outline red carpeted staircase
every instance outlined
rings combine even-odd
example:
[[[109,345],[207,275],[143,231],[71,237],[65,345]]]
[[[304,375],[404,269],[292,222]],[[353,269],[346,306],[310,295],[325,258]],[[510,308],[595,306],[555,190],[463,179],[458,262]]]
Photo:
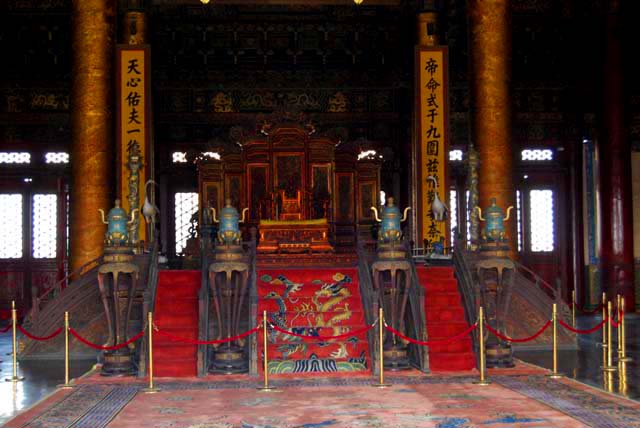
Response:
[[[201,272],[196,270],[159,270],[154,317],[154,322],[159,329],[178,336],[195,340],[198,338],[198,296],[201,280]],[[162,335],[154,334],[154,375],[160,377],[191,377],[197,375],[197,345],[173,341]]]
[[[425,288],[425,305],[427,324],[427,331],[429,340],[437,340],[451,337],[465,330],[469,326],[466,321],[456,278],[455,279],[453,267],[445,266],[435,267],[416,267],[419,281]],[[475,359],[472,349],[471,335],[469,335],[462,339],[451,343],[429,346],[429,352],[430,370],[435,371],[465,371],[475,368]]]
[[[279,269],[259,270],[257,277],[259,302],[258,309],[259,314],[266,310],[270,322],[285,330],[304,335],[333,336],[363,329],[366,325],[359,288],[357,270],[352,268],[342,269]],[[268,351],[269,357],[269,373],[276,374],[289,373],[366,372],[370,370],[368,343],[366,333],[362,333],[357,336],[325,341],[321,339],[309,341],[279,332],[272,332],[269,337]],[[263,354],[261,341],[259,341],[259,355]],[[259,367],[262,368],[262,356]]]

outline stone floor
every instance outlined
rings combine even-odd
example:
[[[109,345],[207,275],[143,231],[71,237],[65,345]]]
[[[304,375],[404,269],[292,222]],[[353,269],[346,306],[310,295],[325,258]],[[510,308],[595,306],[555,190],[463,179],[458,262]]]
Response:
[[[31,361],[19,363],[18,374],[26,379],[21,382],[7,382],[3,379],[12,376],[11,334],[1,334],[0,339],[0,392],[0,426],[17,414],[27,409],[50,394],[56,389],[56,385],[64,383],[64,361]],[[96,361],[97,360],[75,360],[70,363],[70,374],[72,378],[80,376],[92,368]]]
[[[602,349],[601,344],[602,336],[599,331],[591,335],[578,335],[578,349],[559,351],[558,358],[558,370],[566,376],[596,387],[606,389],[601,368],[602,364]],[[626,328],[627,334],[627,356],[634,359],[627,364],[627,386],[625,391],[615,387],[613,392],[635,399],[640,399],[640,348],[640,317],[636,317],[627,320]],[[552,369],[552,352],[547,350],[543,351],[516,351],[515,356],[524,361],[545,368]],[[577,321],[577,327],[581,329],[587,329],[600,322],[601,318],[587,317],[580,317]],[[618,374],[614,372],[614,384],[617,385]]]

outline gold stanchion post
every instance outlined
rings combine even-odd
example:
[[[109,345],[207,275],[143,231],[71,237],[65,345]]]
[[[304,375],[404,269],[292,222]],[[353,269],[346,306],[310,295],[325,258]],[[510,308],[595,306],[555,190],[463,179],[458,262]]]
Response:
[[[384,382],[384,330],[384,316],[382,306],[379,309],[379,383],[371,385],[378,388],[386,388],[392,386]]]
[[[607,342],[607,325],[604,323],[602,331],[602,365],[605,366],[606,364],[606,358],[608,345]],[[606,293],[602,292],[602,317],[603,321],[607,319],[606,308]]]
[[[576,289],[572,290],[572,324],[575,329],[576,327]]]
[[[621,332],[620,335],[621,344],[620,351],[618,359],[619,363],[625,363],[629,362],[633,360],[632,358],[627,356],[626,351],[626,331],[625,322],[626,316],[624,311],[625,305],[625,301],[624,297],[621,297],[621,312],[620,323],[619,327]]]
[[[58,388],[65,389],[70,389],[74,386],[70,383],[69,368],[69,315],[68,311],[65,311],[64,316],[64,327],[65,349],[65,363],[64,384],[58,385]]]
[[[268,348],[267,331],[267,312],[265,309],[263,312],[263,369],[264,383],[262,387],[256,388],[260,391],[265,392],[277,392],[277,389],[269,385],[268,366],[268,353],[267,346]]]
[[[480,349],[480,380],[472,382],[477,385],[484,386],[491,384],[491,382],[486,379],[486,361],[484,335],[484,313],[482,305],[479,309],[478,325],[479,329]]]
[[[10,382],[17,382],[22,381],[26,378],[18,376],[17,362],[17,310],[15,306],[15,301],[12,301],[11,320],[12,318],[12,354],[13,372],[13,376],[4,380]]]
[[[564,376],[558,372],[558,357],[557,352],[558,354],[557,333],[557,305],[555,302],[553,305],[552,320],[553,336],[552,341],[553,339],[553,368],[552,372],[547,376],[553,379],[560,378]]]
[[[148,335],[148,359],[149,383],[148,387],[142,390],[145,393],[156,393],[160,391],[160,389],[154,386],[153,358],[153,316],[152,312],[148,312],[148,319],[147,323]]]
[[[621,351],[622,340],[621,339],[621,332],[620,323],[622,310],[621,309],[621,297],[618,293],[618,295],[616,295],[616,311],[618,322],[619,323],[616,331],[617,333],[617,352],[619,358]]]
[[[613,350],[612,337],[612,325],[611,321],[612,303],[609,301],[607,304],[606,330],[605,330],[607,337],[607,342],[608,344],[606,356],[606,364],[602,367],[605,372],[612,372],[617,371],[617,367],[613,366],[613,358],[612,354]]]

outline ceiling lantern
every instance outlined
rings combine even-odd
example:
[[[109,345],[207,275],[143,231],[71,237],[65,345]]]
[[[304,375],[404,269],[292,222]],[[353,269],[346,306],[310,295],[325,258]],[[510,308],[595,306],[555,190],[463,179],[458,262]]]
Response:
[[[209,3],[210,0],[200,0],[201,2],[201,3],[205,4],[205,5]]]
[[[354,3],[357,5],[359,5],[363,3],[363,0],[354,0]]]

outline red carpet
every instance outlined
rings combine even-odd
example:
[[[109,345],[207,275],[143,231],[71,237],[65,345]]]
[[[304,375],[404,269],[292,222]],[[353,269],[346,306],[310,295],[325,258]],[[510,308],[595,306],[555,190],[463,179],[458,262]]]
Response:
[[[451,337],[463,331],[468,327],[460,297],[453,267],[440,266],[438,267],[417,267],[417,272],[420,283],[426,288],[425,299],[427,326],[428,340],[436,340]],[[455,371],[470,370],[475,368],[475,359],[472,349],[472,344],[470,335],[461,340],[441,345],[433,345],[429,347],[430,367],[432,371]]]
[[[259,314],[266,310],[271,323],[281,328],[298,334],[312,336],[334,336],[362,329],[366,326],[359,289],[357,269],[281,269],[259,270],[258,275]],[[366,333],[334,340],[305,340],[279,332],[275,332],[270,335],[268,348],[270,373],[359,372],[369,371],[369,353]]]
[[[201,279],[201,272],[196,270],[159,270],[154,321],[158,328],[174,335],[195,340],[198,338],[198,295]],[[158,334],[154,334],[154,375],[160,377],[192,377],[197,375],[197,346],[171,340]]]

